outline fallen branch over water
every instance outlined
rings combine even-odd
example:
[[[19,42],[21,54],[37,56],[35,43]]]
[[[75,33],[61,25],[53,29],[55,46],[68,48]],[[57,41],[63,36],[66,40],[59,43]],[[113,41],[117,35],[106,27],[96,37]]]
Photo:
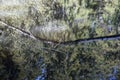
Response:
[[[120,34],[118,35],[105,36],[92,38],[79,39],[74,41],[70,41],[61,43],[62,44],[75,44],[88,42],[99,41],[114,40],[120,40]]]
[[[76,44],[88,42],[98,41],[102,40],[100,41],[111,40],[119,40],[120,39],[120,35],[117,35],[105,36],[100,37],[90,38],[79,39],[72,41],[61,42],[46,40],[47,39],[42,39],[38,37],[32,35],[31,33],[24,30],[20,29],[16,27],[11,26],[1,21],[0,20],[0,24],[4,25],[5,26],[9,29],[13,29],[14,30],[18,33],[25,35],[35,40],[39,40],[49,44],[57,44],[61,45],[59,44],[68,45]]]
[[[14,31],[20,34],[22,34],[28,36],[33,39],[36,39],[31,33],[21,29],[13,26],[11,26],[2,21],[0,21],[0,24],[4,25],[6,28],[16,30]]]

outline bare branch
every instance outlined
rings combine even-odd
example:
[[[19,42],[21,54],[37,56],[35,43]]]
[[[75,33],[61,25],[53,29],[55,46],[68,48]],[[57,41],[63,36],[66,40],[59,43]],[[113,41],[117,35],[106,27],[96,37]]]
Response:
[[[11,26],[7,24],[2,21],[0,21],[0,25],[1,24],[5,26],[9,29],[12,29],[16,31],[14,32],[18,32],[17,33],[25,35],[30,37],[31,38],[36,40],[36,37],[31,34],[31,33],[21,29],[13,26]]]
[[[52,44],[65,45],[69,45],[81,43],[87,42],[100,41],[112,40],[116,40],[120,39],[120,35],[117,35],[105,36],[100,37],[90,38],[79,39],[72,41],[61,42],[51,41],[39,38],[38,37],[31,34],[31,33],[24,30],[20,29],[16,27],[11,26],[1,21],[0,20],[0,24],[5,25],[7,28],[15,30],[16,32],[21,34],[26,35],[31,38],[35,40],[39,40],[44,42],[45,43]]]

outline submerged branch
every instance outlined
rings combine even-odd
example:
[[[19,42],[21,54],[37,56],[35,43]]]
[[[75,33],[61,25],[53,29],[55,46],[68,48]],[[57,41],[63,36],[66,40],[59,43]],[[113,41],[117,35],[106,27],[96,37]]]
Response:
[[[40,49],[51,51],[59,53],[67,53],[65,52],[59,51],[59,50],[46,48],[45,47]]]

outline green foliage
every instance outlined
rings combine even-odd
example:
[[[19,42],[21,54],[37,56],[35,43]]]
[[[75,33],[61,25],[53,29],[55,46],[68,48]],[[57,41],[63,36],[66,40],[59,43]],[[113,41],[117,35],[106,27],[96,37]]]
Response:
[[[41,69],[42,69],[42,65],[45,64],[45,67],[46,73],[44,73],[45,77],[46,80],[98,80],[102,77],[100,75],[106,80],[107,80],[110,74],[112,74],[112,70],[114,66],[119,66],[120,62],[120,53],[119,55],[120,49],[120,41],[118,40],[95,41],[87,42],[83,42],[76,44],[64,44],[58,43],[58,44],[47,41],[44,41],[32,39],[26,35],[19,34],[19,31],[17,34],[17,30],[13,29],[8,29],[7,26],[3,25],[0,24],[1,35],[0,36],[0,79],[3,80],[25,80],[23,79],[33,80],[38,76],[42,74]],[[119,28],[119,5],[118,5],[114,8],[112,8],[113,11],[108,14],[107,13],[111,7],[109,6],[108,8],[109,3],[105,2],[105,0],[101,0],[101,2],[97,2],[94,0],[77,0],[75,3],[74,0],[55,1],[51,0],[42,0],[42,4],[45,6],[41,8],[37,7],[36,9],[35,4],[31,4],[29,7],[28,13],[26,17],[22,17],[18,18],[11,16],[1,19],[4,21],[8,24],[17,27],[21,29],[18,25],[22,25],[23,26],[27,29],[24,30],[30,30],[28,29],[32,26],[44,26],[51,21],[52,22],[56,21],[57,22],[64,25],[66,25],[70,28],[65,32],[55,33],[50,32],[49,32],[48,36],[43,36],[48,33],[40,31],[35,33],[36,35],[40,35],[40,37],[47,40],[49,36],[51,40],[56,41],[61,40],[59,39],[55,39],[56,36],[60,38],[64,36],[61,35],[66,33],[65,37],[68,37],[62,41],[78,40],[77,39],[103,36],[114,35],[116,31],[118,28],[114,30],[117,25]],[[115,25],[115,27],[113,27],[113,31],[109,34],[107,33],[107,29],[108,23],[106,22],[113,19],[111,25]],[[91,25],[95,20],[96,24],[94,27],[90,27],[92,26]],[[100,19],[101,16],[103,19],[103,23],[101,24],[99,19]],[[69,39],[70,35],[75,35],[75,37],[73,36]],[[77,20],[80,18],[81,21]],[[93,32],[92,30],[94,28]],[[43,33],[45,34],[41,35]],[[52,33],[51,37],[50,35]],[[99,4],[102,3],[104,4]]]
[[[117,41],[106,41],[94,42],[84,43],[76,45],[61,46],[60,48],[60,44],[57,49],[54,50],[61,51],[63,52],[56,52],[53,50],[52,52],[50,51],[47,53],[51,53],[53,54],[49,54],[49,58],[50,62],[46,68],[47,68],[48,72],[47,79],[50,80],[60,80],[60,79],[64,80],[68,79],[75,80],[84,80],[84,79],[88,80],[92,80],[94,79],[99,80],[100,78],[99,74],[100,75],[103,75],[103,78],[106,79],[108,78],[109,74],[113,73],[112,72],[112,68],[115,66],[119,65],[119,47],[115,44],[119,44],[119,41],[115,40]],[[52,50],[54,48],[50,49]],[[112,48],[115,47],[117,48]],[[62,79],[61,77],[62,74]],[[47,60],[46,62],[48,62]]]
[[[120,22],[120,2],[119,0],[118,5],[115,10],[115,13],[113,15],[113,24],[117,27],[115,28],[116,30],[116,34],[119,34],[119,30]]]

